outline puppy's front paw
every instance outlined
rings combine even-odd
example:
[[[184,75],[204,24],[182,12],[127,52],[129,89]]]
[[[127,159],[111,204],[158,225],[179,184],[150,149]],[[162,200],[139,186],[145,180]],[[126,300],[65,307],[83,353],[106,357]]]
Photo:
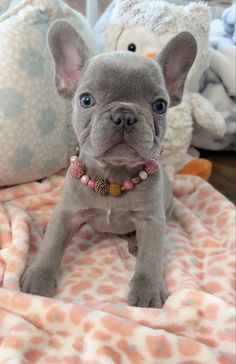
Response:
[[[42,267],[38,267],[33,265],[27,269],[23,275],[20,282],[20,285],[22,292],[29,293],[36,295],[44,296],[48,297],[52,297],[54,294],[56,286],[56,276],[49,269]]]
[[[131,286],[128,298],[128,303],[132,306],[144,307],[161,308],[163,305],[167,297],[164,286],[163,282],[158,282],[154,285],[150,284],[147,279],[141,278],[136,278],[134,277],[131,282]]]

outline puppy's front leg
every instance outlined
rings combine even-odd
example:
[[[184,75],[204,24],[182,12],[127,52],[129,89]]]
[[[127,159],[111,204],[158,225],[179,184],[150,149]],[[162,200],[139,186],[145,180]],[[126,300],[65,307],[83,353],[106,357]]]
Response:
[[[62,256],[67,245],[67,244],[82,224],[82,219],[72,211],[61,209],[55,209],[50,220],[43,240],[40,246],[40,248],[35,260],[30,267],[26,270],[21,279],[20,285],[23,292],[50,297],[54,294],[56,286],[56,278],[59,268]]]
[[[138,252],[135,273],[131,281],[131,285],[128,300],[130,305],[142,307],[154,307],[161,308],[165,300],[165,290],[162,275],[162,255],[165,224],[165,217],[163,213],[162,216],[157,218],[149,216],[142,219],[138,218],[135,222],[138,246]]]

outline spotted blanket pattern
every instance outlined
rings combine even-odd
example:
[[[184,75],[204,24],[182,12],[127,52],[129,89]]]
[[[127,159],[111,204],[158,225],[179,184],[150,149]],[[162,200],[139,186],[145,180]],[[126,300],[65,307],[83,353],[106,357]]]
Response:
[[[230,364],[235,363],[235,295],[235,207],[209,184],[197,177],[177,175],[172,178],[175,206],[174,213],[166,229],[164,277],[170,294],[163,309],[138,308],[127,306],[128,283],[134,270],[135,258],[129,254],[127,242],[117,237],[99,236],[87,225],[75,236],[64,255],[59,276],[57,294],[53,299],[24,294],[19,291],[19,279],[25,268],[27,261],[33,259],[40,243],[49,218],[60,195],[64,180],[63,175],[58,174],[39,182],[30,183],[0,190],[0,363],[17,364],[39,363],[96,364],[160,364],[164,363],[197,364],[211,363]]]

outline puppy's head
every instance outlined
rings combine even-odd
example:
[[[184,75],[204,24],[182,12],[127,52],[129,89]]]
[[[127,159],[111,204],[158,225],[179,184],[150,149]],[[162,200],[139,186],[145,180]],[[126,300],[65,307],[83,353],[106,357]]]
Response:
[[[63,97],[73,99],[73,124],[82,152],[109,164],[124,165],[137,165],[157,154],[160,150],[166,127],[166,112],[168,107],[176,105],[181,101],[186,78],[195,58],[197,49],[196,42],[193,36],[187,32],[181,33],[170,41],[159,56],[157,62],[131,52],[121,52],[105,53],[89,59],[87,49],[82,39],[74,28],[66,22],[59,20],[50,27],[48,38],[49,45],[55,64],[55,82],[58,93]]]

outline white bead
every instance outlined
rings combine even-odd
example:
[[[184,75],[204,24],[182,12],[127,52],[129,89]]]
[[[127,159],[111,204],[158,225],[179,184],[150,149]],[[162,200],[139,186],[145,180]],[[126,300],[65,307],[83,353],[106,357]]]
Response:
[[[143,180],[147,179],[148,175],[146,171],[140,171],[139,174],[140,178]]]
[[[70,162],[73,163],[75,163],[79,161],[79,158],[76,156],[71,156],[70,158]]]
[[[89,176],[85,175],[83,175],[80,180],[81,180],[81,181],[83,184],[87,184],[89,180]]]

